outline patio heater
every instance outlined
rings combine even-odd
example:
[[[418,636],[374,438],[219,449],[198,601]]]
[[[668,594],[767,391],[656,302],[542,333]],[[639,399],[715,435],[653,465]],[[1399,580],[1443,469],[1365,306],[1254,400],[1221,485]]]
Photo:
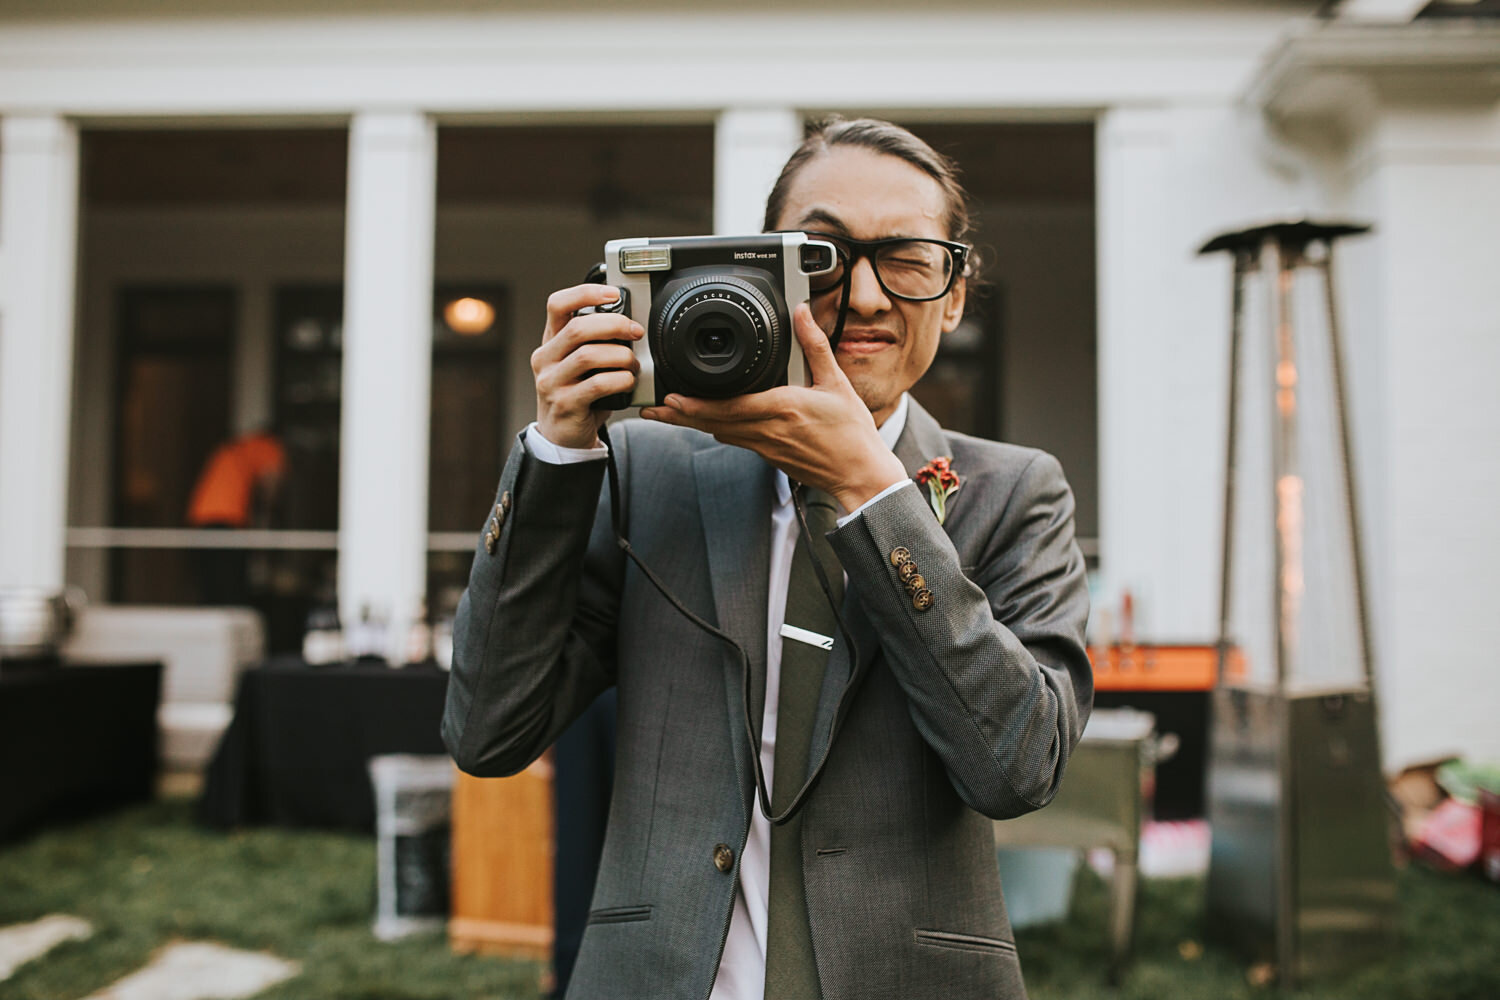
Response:
[[[1395,884],[1379,739],[1376,688],[1332,267],[1335,241],[1368,231],[1368,225],[1302,220],[1269,224],[1215,236],[1198,252],[1231,254],[1234,260],[1227,460],[1224,498],[1217,686],[1212,696],[1207,805],[1213,835],[1206,907],[1210,934],[1274,968],[1282,985],[1358,967],[1394,944]],[[1322,337],[1305,335],[1309,326],[1322,326]],[[1267,334],[1245,336],[1247,326]]]

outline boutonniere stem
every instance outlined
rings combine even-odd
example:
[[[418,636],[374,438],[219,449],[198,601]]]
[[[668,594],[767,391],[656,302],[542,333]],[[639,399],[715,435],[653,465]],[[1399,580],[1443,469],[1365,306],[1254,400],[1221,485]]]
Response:
[[[944,456],[933,459],[916,474],[915,480],[919,485],[926,484],[929,502],[940,524],[945,522],[947,500],[953,494],[957,492],[961,485],[961,479],[951,467],[951,457]]]

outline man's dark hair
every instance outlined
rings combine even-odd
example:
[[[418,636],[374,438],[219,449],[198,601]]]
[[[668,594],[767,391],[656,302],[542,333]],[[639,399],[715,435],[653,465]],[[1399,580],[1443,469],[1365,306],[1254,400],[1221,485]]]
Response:
[[[951,240],[965,241],[970,234],[972,223],[969,197],[958,178],[959,171],[955,162],[906,129],[887,121],[865,118],[851,120],[834,115],[808,123],[804,140],[786,162],[767,200],[764,227],[768,231],[776,227],[784,209],[790,187],[801,169],[815,157],[837,146],[857,147],[896,157],[919,169],[937,181],[944,195],[946,236]]]

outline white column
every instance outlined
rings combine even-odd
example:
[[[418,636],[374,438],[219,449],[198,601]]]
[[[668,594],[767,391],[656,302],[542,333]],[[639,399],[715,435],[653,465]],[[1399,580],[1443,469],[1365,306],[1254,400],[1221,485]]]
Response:
[[[1195,252],[1211,235],[1288,213],[1300,193],[1300,176],[1287,176],[1269,159],[1256,121],[1229,106],[1115,108],[1100,118],[1096,136],[1100,505],[1101,590],[1096,608],[1118,613],[1125,589],[1136,598],[1137,638],[1155,642],[1210,643],[1216,638],[1226,415],[1231,266],[1228,256],[1201,257]]]
[[[78,213],[78,140],[76,126],[55,114],[7,116],[0,125],[0,585],[60,588],[64,581],[65,536]]]
[[[791,108],[731,109],[723,111],[718,118],[715,135],[714,233],[726,235],[758,232],[762,231],[766,198],[787,158],[800,143],[802,136],[802,118]]]
[[[434,122],[418,112],[358,113],[351,122],[345,258],[345,306],[339,546],[339,605],[345,624],[356,621],[365,607],[388,620],[390,656],[403,649],[407,627],[425,590],[436,140]]]
[[[1368,239],[1349,241],[1341,272],[1351,280],[1344,300],[1354,302],[1345,336],[1354,376],[1351,393],[1360,421],[1353,427],[1360,463],[1380,673],[1387,769],[1453,752],[1481,760],[1500,757],[1500,729],[1494,725],[1493,708],[1500,703],[1500,677],[1491,660],[1500,636],[1500,537],[1494,514],[1500,506],[1500,404],[1493,386],[1500,363],[1500,252],[1494,235],[1500,228],[1500,108],[1426,106],[1384,108],[1350,163],[1357,203],[1377,227]]]
[[[1117,613],[1122,592],[1129,589],[1145,619],[1135,623],[1148,639],[1159,639],[1168,595],[1162,585],[1170,580],[1172,514],[1161,485],[1172,481],[1173,452],[1167,388],[1171,363],[1166,306],[1171,300],[1168,265],[1192,252],[1188,246],[1164,245],[1164,221],[1170,215],[1172,135],[1167,111],[1122,109],[1109,112],[1099,123],[1096,140],[1098,315],[1097,350],[1100,568],[1105,583],[1100,604]]]

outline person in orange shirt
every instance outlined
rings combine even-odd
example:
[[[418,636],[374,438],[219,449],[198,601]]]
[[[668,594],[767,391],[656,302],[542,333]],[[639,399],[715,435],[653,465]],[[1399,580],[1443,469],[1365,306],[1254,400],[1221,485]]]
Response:
[[[284,479],[286,459],[284,446],[269,429],[258,429],[221,444],[208,458],[192,492],[187,515],[188,524],[193,527],[232,529],[268,527]],[[248,602],[247,549],[198,549],[198,565],[201,594],[206,604],[244,604]]]

